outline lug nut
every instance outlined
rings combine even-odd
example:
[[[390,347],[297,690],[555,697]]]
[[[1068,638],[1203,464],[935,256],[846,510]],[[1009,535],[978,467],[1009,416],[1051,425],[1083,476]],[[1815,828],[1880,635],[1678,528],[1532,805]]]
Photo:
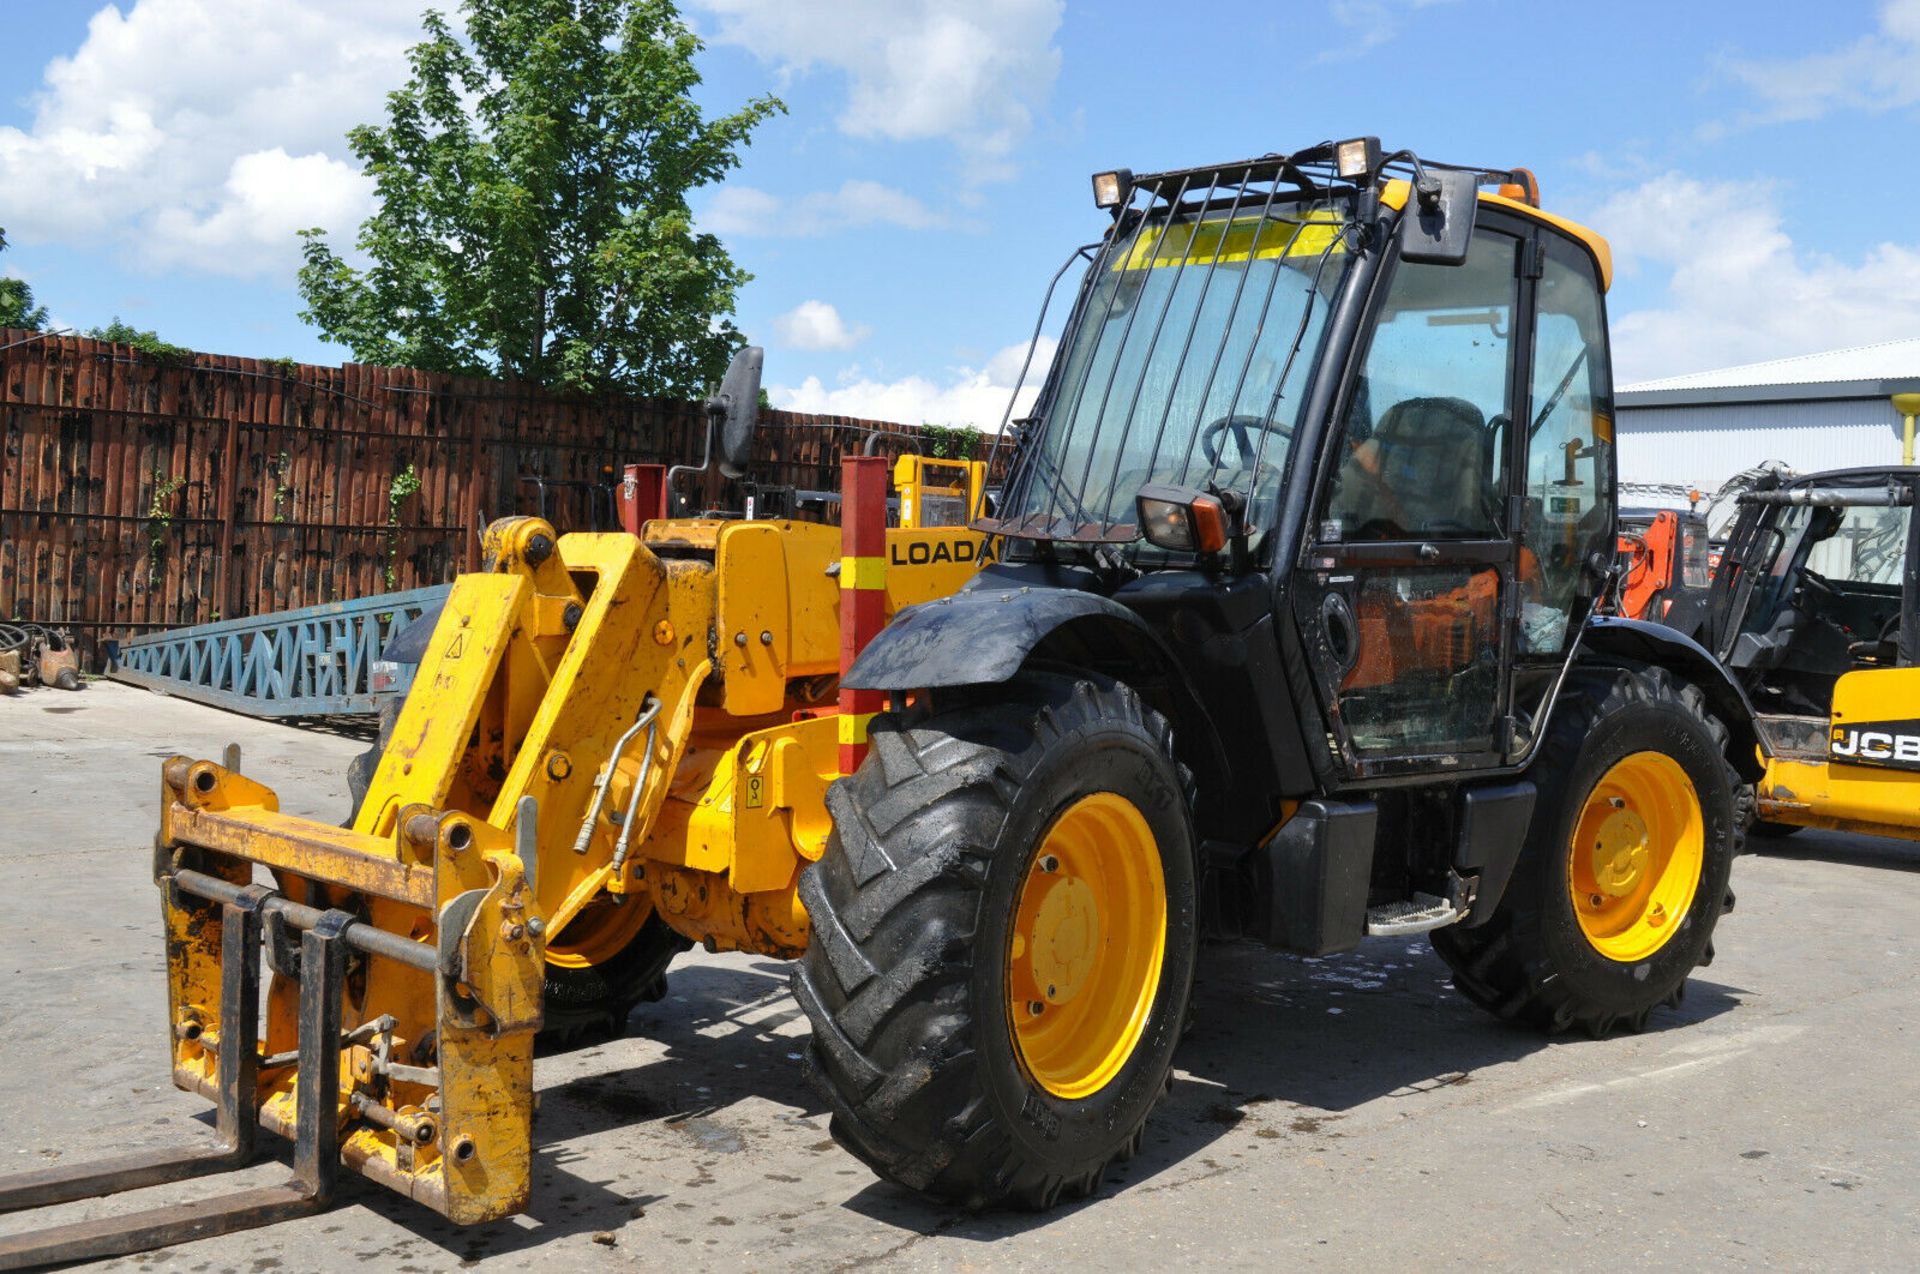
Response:
[[[1041,870],[1046,873],[1053,873],[1058,870],[1059,862],[1056,856],[1050,854],[1041,857],[1038,864]]]

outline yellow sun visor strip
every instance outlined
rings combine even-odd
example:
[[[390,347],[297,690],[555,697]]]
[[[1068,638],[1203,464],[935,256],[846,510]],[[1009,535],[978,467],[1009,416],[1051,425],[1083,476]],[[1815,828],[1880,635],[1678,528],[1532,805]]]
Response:
[[[1180,265],[1184,260],[1205,266],[1217,260],[1224,263],[1297,257],[1318,258],[1331,247],[1336,254],[1345,252],[1343,233],[1346,222],[1339,212],[1321,209],[1300,217],[1289,216],[1216,218],[1170,226],[1158,225],[1143,228],[1125,257],[1111,268],[1116,271]]]

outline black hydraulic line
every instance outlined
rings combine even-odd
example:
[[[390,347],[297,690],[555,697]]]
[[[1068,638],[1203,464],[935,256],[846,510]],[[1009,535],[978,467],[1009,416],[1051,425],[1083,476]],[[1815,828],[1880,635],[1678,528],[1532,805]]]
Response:
[[[1153,262],[1175,224],[1188,189],[1187,182],[1185,178],[1169,205],[1168,213],[1141,269],[1142,278],[1139,296],[1129,309],[1114,350],[1114,358],[1098,408],[1092,420],[1092,435],[1077,489],[1084,497],[1104,420],[1104,412],[1115,381],[1119,376],[1133,326],[1145,304],[1147,284],[1152,280]],[[1125,267],[1128,258],[1122,258],[1122,275],[1116,281],[1111,300],[1116,301],[1125,283]],[[1077,400],[1072,428],[1076,428],[1084,413],[1084,400]],[[1059,457],[1063,465],[1069,458],[1064,439]],[[1087,364],[1087,380],[1092,376],[1092,359]],[[1139,242],[1144,235],[1143,229],[1136,231],[1135,242]]]
[[[1059,281],[1075,261],[1097,251],[1099,244],[1083,245],[1070,255],[1052,277],[1045,292],[1022,366],[1010,395],[1009,403],[987,458],[986,473],[991,474],[1012,419],[1019,393],[1023,387]],[[984,507],[971,510],[969,520],[983,516]],[[984,505],[986,484],[982,482],[980,499]]]
[[[1093,330],[1093,346],[1088,351],[1078,387],[1065,396],[1064,401],[1073,405],[1073,415],[1056,448],[1062,459],[1067,455],[1073,436],[1077,431],[1082,413],[1080,400],[1090,379],[1106,334],[1106,324],[1110,321],[1125,279],[1116,279],[1098,327]],[[1147,200],[1146,206],[1124,243],[1116,236],[1108,241],[1107,250],[1098,257],[1093,266],[1096,288],[1099,282],[1097,272],[1104,268],[1109,260],[1118,260],[1122,268],[1151,220],[1151,211],[1161,198],[1161,188],[1156,184]],[[1056,506],[1051,498],[1043,513],[1050,519],[1055,513]],[[1055,496],[1059,491],[1059,484],[1055,485]]]
[[[1140,363],[1140,371],[1116,447],[1113,473],[1117,475],[1131,427],[1133,409],[1150,368],[1152,356],[1167,315],[1177,295],[1179,283],[1190,260],[1204,220],[1204,209],[1210,206],[1218,186],[1219,174],[1212,173],[1206,198],[1188,222],[1187,240]],[[1090,495],[1089,483],[1098,441],[1113,390],[1121,374],[1122,359],[1127,351],[1132,323],[1139,315],[1139,305],[1128,318],[1128,329],[1123,335],[1111,375],[1104,389],[1097,414],[1094,445],[1090,445],[1080,480],[1081,492]],[[1157,256],[1159,247],[1165,245],[1175,226],[1179,207],[1186,197],[1184,193],[1177,199],[1161,231],[1153,256]],[[1110,478],[1107,498],[1102,507],[1099,520],[1104,523],[1111,522],[1112,496]],[[1154,264],[1151,256],[1146,264],[1145,278],[1151,281]],[[1143,281],[1141,301],[1145,301],[1145,285]]]
[[[1106,484],[1107,497],[1102,520],[1113,523],[1115,490],[1140,399],[1166,319],[1178,294],[1178,290],[1202,228],[1207,222],[1204,212],[1195,215],[1185,249],[1145,352],[1123,419],[1123,428],[1114,450],[1114,460]],[[1221,232],[1194,305],[1194,324],[1190,324],[1188,338],[1190,344],[1193,327],[1197,323],[1218,264],[1227,244],[1248,182],[1244,173],[1221,225]],[[1169,402],[1177,390],[1186,353],[1184,344],[1180,361],[1173,366],[1168,391]],[[1212,208],[1220,174],[1215,172],[1204,207]]]

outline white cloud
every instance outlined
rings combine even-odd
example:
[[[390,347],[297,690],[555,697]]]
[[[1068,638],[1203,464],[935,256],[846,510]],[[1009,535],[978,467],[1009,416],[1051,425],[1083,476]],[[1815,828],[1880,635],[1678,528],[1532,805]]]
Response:
[[[295,229],[318,225],[335,230],[335,239],[346,239],[371,207],[372,180],[348,164],[317,153],[295,158],[277,147],[236,157],[215,206],[203,215],[180,205],[158,208],[152,215],[151,261],[160,266],[179,264],[214,273],[253,273],[261,263],[284,260]]]
[[[881,224],[911,229],[936,229],[950,224],[948,219],[905,192],[870,180],[848,180],[836,191],[822,191],[792,198],[782,198],[750,186],[726,184],[714,192],[700,218],[702,228],[724,236],[810,237]]]
[[[809,377],[798,386],[769,386],[769,396],[776,408],[912,424],[965,425],[991,433],[1000,429],[1027,347],[1024,343],[1002,349],[981,368],[955,367],[944,384],[919,375],[892,381],[878,381],[854,368],[842,374],[838,384],[830,388],[817,377]],[[1034,356],[1034,364],[1021,387],[1013,415],[1017,418],[1031,407],[1054,352],[1055,341],[1043,335]]]
[[[1920,103],[1920,78],[1913,69],[1920,56],[1920,0],[1889,0],[1880,9],[1878,30],[1837,49],[1813,53],[1799,58],[1764,60],[1725,58],[1718,63],[1719,73],[1743,87],[1759,105],[1728,120],[1708,124],[1703,131],[1710,139],[1736,127],[1816,119],[1836,110],[1855,110],[1878,114]]]
[[[1327,8],[1334,24],[1348,33],[1346,43],[1321,51],[1316,60],[1320,62],[1341,61],[1357,58],[1391,41],[1398,35],[1405,17],[1412,12],[1452,0],[1331,0]]]
[[[1062,0],[973,0],[963,5],[947,0],[694,0],[718,19],[717,42],[738,45],[791,76],[825,66],[847,78],[847,98],[837,123],[849,136],[897,141],[950,140],[963,154],[970,181],[996,180],[1011,175],[1010,157],[1050,95],[1062,58],[1053,42],[1064,8]]]
[[[773,324],[776,336],[784,346],[803,351],[839,351],[852,349],[871,334],[871,328],[863,324],[848,324],[832,304],[816,300],[806,300],[794,309],[775,318]]]
[[[382,117],[385,93],[405,80],[405,49],[420,36],[416,9],[382,0],[338,0],[323,6],[298,0],[139,0],[127,7],[104,6],[92,17],[79,49],[48,64],[28,128],[0,127],[0,190],[6,190],[8,231],[22,243],[55,242],[73,246],[119,245],[134,266],[191,265],[237,275],[287,271],[299,258],[295,229],[321,223],[348,240],[366,206],[366,190],[343,136],[350,126]]]
[[[1663,295],[1653,306],[1613,315],[1612,332],[1617,381],[1624,383],[1905,337],[1920,330],[1920,247],[1882,242],[1851,261],[1796,246],[1784,227],[1777,190],[1771,183],[1755,181],[1704,181],[1674,172],[1612,196],[1590,219],[1606,231],[1623,276],[1668,272]]]

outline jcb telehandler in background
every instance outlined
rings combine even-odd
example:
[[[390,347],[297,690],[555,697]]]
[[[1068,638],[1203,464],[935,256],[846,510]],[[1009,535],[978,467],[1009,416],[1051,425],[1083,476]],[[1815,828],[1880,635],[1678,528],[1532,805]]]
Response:
[[[1893,466],[1805,474],[1765,473],[1738,500],[1739,513],[1710,596],[1704,638],[1748,693],[1770,754],[1765,775],[1754,789],[1758,827],[1778,835],[1814,826],[1920,840],[1920,784],[1903,776],[1920,770],[1920,559],[1912,513],[1920,468]]]
[[[884,1176],[944,1199],[1039,1206],[1094,1187],[1167,1089],[1203,931],[1325,954],[1375,935],[1429,933],[1468,997],[1549,1030],[1639,1028],[1709,955],[1738,838],[1732,784],[1757,774],[1756,736],[1740,690],[1704,650],[1664,628],[1590,613],[1613,576],[1615,517],[1604,241],[1540,208],[1531,174],[1438,165],[1365,138],[1210,167],[1093,179],[1109,221],[1088,262],[993,513],[948,530],[884,530],[873,463],[852,462],[842,531],[787,522],[651,519],[634,535],[563,535],[531,518],[490,528],[486,571],[457,582],[352,829],[281,816],[271,790],[213,761],[167,760],[155,864],[167,928],[174,1080],[219,1101],[229,1164],[251,1153],[257,1124],[295,1139],[295,1184],[54,1238],[59,1255],[121,1251],[317,1207],[341,1163],[465,1223],[519,1210],[529,1187],[532,1037],[549,1010],[621,997],[681,941],[802,958],[793,980],[837,1138]],[[0,1205],[20,1206],[187,1175],[210,1161],[170,1159],[0,1183]],[[754,395],[732,383],[728,438],[747,427]],[[256,1022],[261,951],[270,965],[264,1041]]]

